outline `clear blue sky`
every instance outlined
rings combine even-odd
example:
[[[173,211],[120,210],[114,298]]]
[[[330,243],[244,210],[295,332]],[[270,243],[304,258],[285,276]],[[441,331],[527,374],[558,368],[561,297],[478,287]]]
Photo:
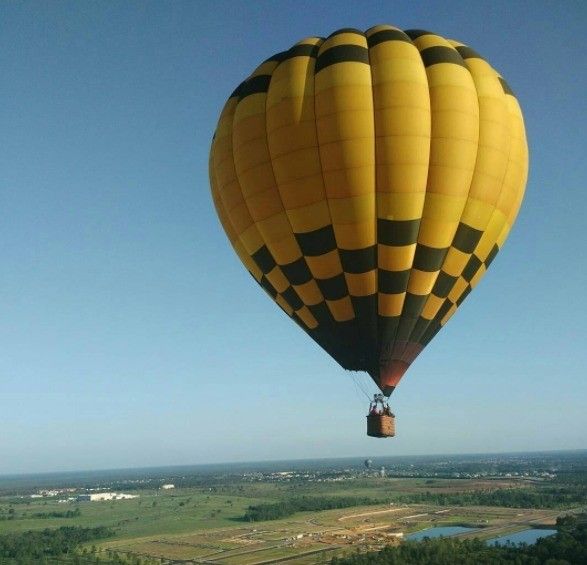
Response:
[[[587,448],[587,273],[585,256],[587,89],[587,4],[580,2],[296,2],[4,2],[0,4],[0,266],[0,473],[328,456]],[[346,373],[280,312],[256,286],[232,253],[213,210],[206,176],[209,144],[222,103],[231,91],[261,60],[308,35],[326,35],[340,27],[366,28],[379,23],[432,30],[475,47],[506,77],[524,108],[532,162],[526,198],[513,233],[483,282],[414,364],[393,397],[399,436],[389,442],[365,437],[366,400]],[[376,391],[366,376],[359,379],[369,391]]]

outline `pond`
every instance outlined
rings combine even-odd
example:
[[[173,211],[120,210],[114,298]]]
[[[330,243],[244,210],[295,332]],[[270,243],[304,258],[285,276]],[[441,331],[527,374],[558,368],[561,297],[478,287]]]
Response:
[[[504,545],[508,543],[516,544],[525,543],[530,545],[535,543],[540,538],[547,537],[556,534],[558,530],[552,529],[536,529],[532,528],[519,532],[487,540],[487,543],[494,545]]]
[[[406,536],[405,539],[413,541],[419,541],[427,537],[429,538],[448,537],[461,533],[475,531],[475,528],[460,526],[445,526],[443,527],[436,527],[430,528],[413,533]]]

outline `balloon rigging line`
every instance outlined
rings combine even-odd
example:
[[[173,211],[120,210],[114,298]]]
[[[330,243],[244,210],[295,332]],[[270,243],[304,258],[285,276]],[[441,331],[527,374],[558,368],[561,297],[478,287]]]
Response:
[[[350,372],[353,382],[355,386],[358,391],[363,393],[369,402],[370,400],[371,402],[371,397],[366,391],[364,387],[361,383],[357,381],[357,376],[355,372]]]

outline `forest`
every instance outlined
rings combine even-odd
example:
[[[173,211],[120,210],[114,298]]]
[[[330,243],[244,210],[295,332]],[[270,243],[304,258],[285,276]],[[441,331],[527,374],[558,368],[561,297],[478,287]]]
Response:
[[[521,487],[505,489],[481,490],[457,493],[434,493],[429,491],[422,493],[412,493],[395,497],[394,502],[415,504],[424,503],[445,506],[492,506],[518,508],[564,508],[570,506],[587,504],[587,488],[580,484],[567,484],[544,487]]]
[[[7,559],[13,559],[20,563],[29,563],[36,562],[49,557],[56,557],[73,553],[81,544],[91,541],[105,538],[114,535],[114,530],[102,526],[90,528],[64,526],[64,527],[7,534],[0,536],[0,560]]]

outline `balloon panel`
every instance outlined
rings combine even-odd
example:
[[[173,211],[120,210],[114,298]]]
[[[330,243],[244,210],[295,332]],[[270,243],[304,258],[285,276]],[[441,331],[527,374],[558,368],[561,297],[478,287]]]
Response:
[[[221,114],[210,152],[210,178],[214,203],[226,233],[244,266],[277,304],[345,369],[367,371],[386,395],[391,392],[415,358],[445,324],[482,277],[509,234],[521,203],[527,178],[528,155],[521,109],[505,80],[472,48],[424,30],[405,31],[381,24],[364,33],[353,29],[342,29],[325,38],[309,37],[262,63],[230,96]]]

